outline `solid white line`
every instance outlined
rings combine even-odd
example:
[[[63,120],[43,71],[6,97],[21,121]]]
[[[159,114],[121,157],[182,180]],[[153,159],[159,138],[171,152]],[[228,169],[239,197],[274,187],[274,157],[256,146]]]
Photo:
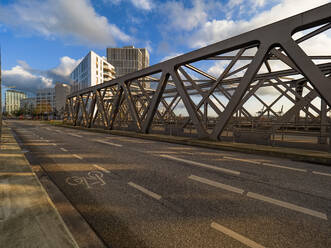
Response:
[[[314,174],[326,176],[330,176],[331,178],[331,174],[329,173],[320,172],[316,171],[312,171],[313,175]]]
[[[189,179],[193,180],[206,184],[229,191],[236,193],[243,194],[244,192],[244,190],[224,184],[214,181],[204,178],[193,175],[192,175],[188,177]]]
[[[129,185],[146,194],[155,199],[160,200],[162,197],[159,195],[151,191],[150,191],[147,189],[132,182],[129,182],[128,185]]]
[[[76,154],[74,154],[72,155],[78,159],[82,160],[84,159],[80,156]]]
[[[111,142],[109,142],[101,140],[97,140],[95,141],[101,143],[114,146],[118,147],[122,147],[122,145],[113,143]]]
[[[68,152],[68,150],[64,148],[60,148],[60,150],[62,150],[64,152]]]
[[[252,160],[237,158],[225,156],[222,158],[226,159],[239,161],[244,162],[250,163],[258,165],[263,165],[267,166],[272,167],[283,169],[294,170],[294,171],[307,172],[307,170],[305,169],[301,169],[285,166],[264,162],[260,162]]]
[[[159,156],[174,160],[182,162],[189,164],[190,164],[202,167],[215,170],[220,171],[227,173],[238,175],[240,175],[240,173],[241,172],[228,169],[218,167],[206,164],[193,161],[188,160],[175,157],[168,155],[161,155]]]
[[[107,173],[110,173],[110,171],[96,164],[93,164],[94,167],[98,169]]]
[[[70,133],[66,133],[69,135],[77,137],[82,138],[83,136],[76,134]]]
[[[268,197],[258,194],[250,192],[249,193],[248,191],[247,196],[251,198],[256,199],[270,203],[276,205],[293,210],[299,212],[310,215],[316,217],[326,220],[328,220],[327,215],[323,213],[313,210],[309,209],[299,206],[293,204],[278,200]]]
[[[215,222],[212,222],[211,225],[212,228],[225,234],[248,246],[252,248],[265,248],[265,247],[243,236],[221,225]]]

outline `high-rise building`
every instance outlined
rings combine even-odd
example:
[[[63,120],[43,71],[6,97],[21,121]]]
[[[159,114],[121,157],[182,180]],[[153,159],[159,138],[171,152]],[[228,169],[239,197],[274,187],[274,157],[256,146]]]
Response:
[[[19,110],[20,108],[20,100],[26,98],[26,93],[25,93],[21,91],[12,89],[8,89],[5,93],[5,112],[9,114],[11,114],[15,111]]]
[[[103,83],[104,81],[108,81],[115,78],[115,69],[113,65],[107,62],[106,58],[102,57],[98,55],[94,52],[90,51],[84,58],[78,66],[74,69],[70,75],[71,81],[71,92],[73,92],[92,86]]]
[[[145,48],[136,48],[133,46],[126,46],[122,48],[107,48],[107,61],[113,65],[114,65],[116,73],[116,77],[120,77],[124,75],[135,71],[140,70],[149,66],[149,54],[147,49]]]

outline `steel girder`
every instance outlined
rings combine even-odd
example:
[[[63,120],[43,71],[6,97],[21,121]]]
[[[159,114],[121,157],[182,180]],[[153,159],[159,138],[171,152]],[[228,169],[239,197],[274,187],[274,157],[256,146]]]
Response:
[[[231,119],[236,116],[238,120],[255,120],[271,115],[276,127],[280,127],[285,122],[289,122],[302,111],[313,121],[317,119],[323,124],[327,123],[326,113],[330,111],[331,101],[331,56],[327,54],[308,56],[299,44],[318,35],[331,27],[331,3],[325,5],[260,28],[205,47],[110,81],[72,93],[67,97],[66,118],[70,123],[87,127],[97,126],[109,129],[127,128],[139,132],[147,133],[151,131],[153,123],[162,123],[168,125],[179,122],[184,129],[189,125],[196,133],[201,138],[219,139],[223,131]],[[271,102],[265,101],[259,92],[264,88],[270,88],[277,93],[277,97]],[[256,117],[247,106],[247,101],[253,97],[263,107]],[[204,63],[214,61],[214,68],[219,61],[227,61],[217,75],[206,68]],[[293,104],[284,114],[275,110],[275,105],[285,99]],[[293,34],[307,29],[301,38],[294,40]],[[318,97],[322,99],[320,108],[311,102]],[[271,65],[274,61],[283,65],[282,70]]]

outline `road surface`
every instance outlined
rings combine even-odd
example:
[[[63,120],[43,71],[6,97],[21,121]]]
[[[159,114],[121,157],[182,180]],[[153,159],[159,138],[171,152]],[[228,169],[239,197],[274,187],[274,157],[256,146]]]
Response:
[[[16,133],[28,155],[38,162],[43,169],[104,242],[110,247],[188,247],[227,247],[275,247],[308,247],[331,247],[331,167],[293,161],[279,158],[201,148],[174,144],[57,127],[34,121],[6,121]]]

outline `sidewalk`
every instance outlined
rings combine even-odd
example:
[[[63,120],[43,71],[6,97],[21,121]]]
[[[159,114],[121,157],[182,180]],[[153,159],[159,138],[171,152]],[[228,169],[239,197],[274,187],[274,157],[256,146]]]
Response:
[[[29,247],[57,247],[65,248],[74,247],[78,248],[77,244],[36,176],[32,171],[28,162],[8,127],[3,126],[2,133],[2,138],[0,146],[0,247],[12,248]]]
[[[214,149],[248,153],[255,154],[267,155],[276,157],[280,157],[305,162],[316,163],[331,166],[331,152],[304,149],[283,147],[270,146],[251,144],[244,143],[224,142],[198,139],[194,139],[186,137],[174,136],[158,134],[148,134],[138,133],[131,131],[109,130],[94,128],[88,128],[58,123],[46,122],[52,125],[95,132],[104,133],[129,137],[153,140],[157,141],[173,143],[194,146],[207,148]]]

